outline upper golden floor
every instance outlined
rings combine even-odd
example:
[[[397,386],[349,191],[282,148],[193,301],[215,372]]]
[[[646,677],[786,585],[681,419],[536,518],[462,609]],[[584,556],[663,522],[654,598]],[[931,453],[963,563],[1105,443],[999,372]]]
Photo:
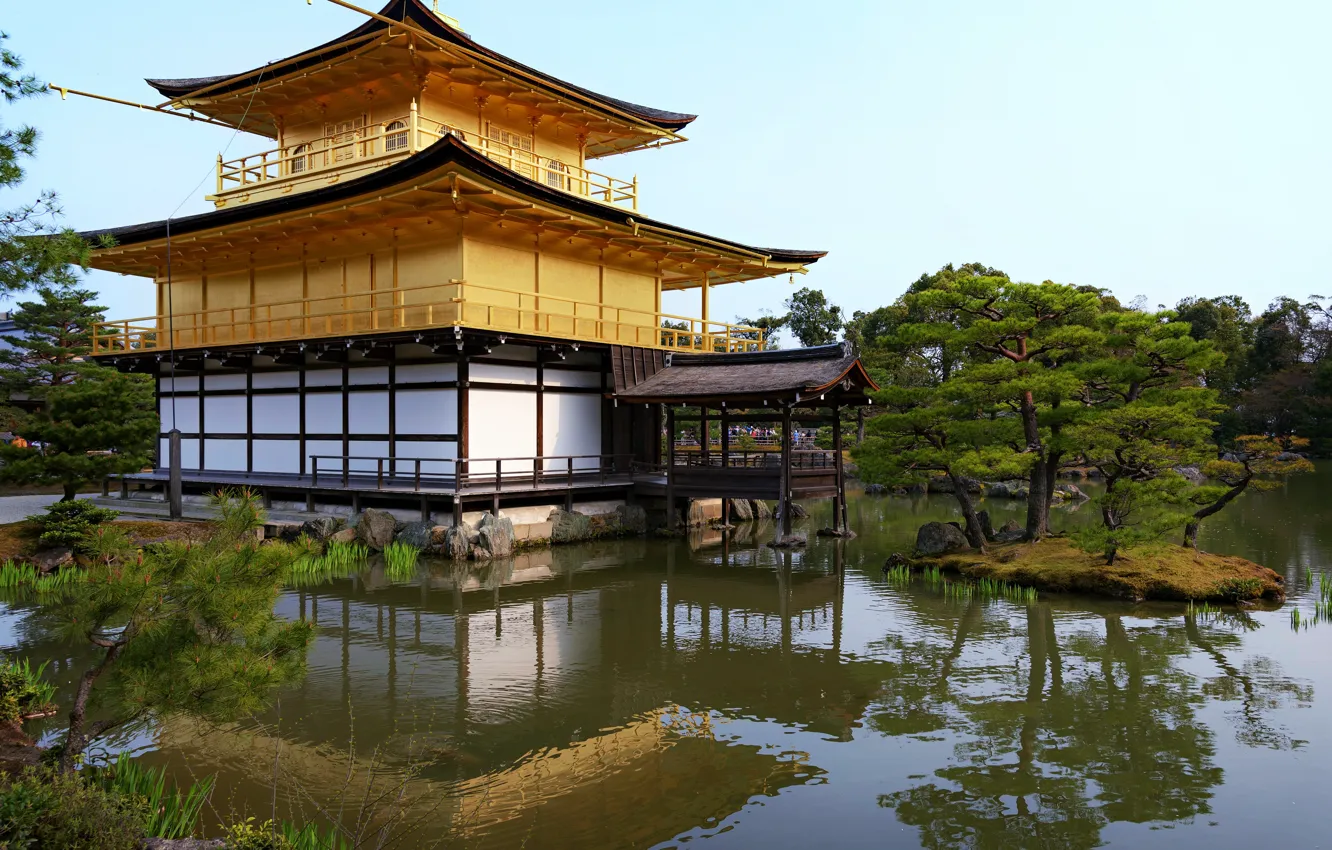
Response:
[[[210,197],[220,207],[260,200],[356,177],[417,153],[450,134],[510,169],[539,182],[593,200],[638,209],[637,180],[610,176],[589,162],[606,156],[685,140],[679,133],[695,116],[649,108],[600,95],[522,65],[474,42],[453,21],[425,8],[419,0],[394,0],[359,28],[313,50],[240,74],[178,80],[150,80],[172,107],[188,109],[275,141],[271,149],[227,160],[218,158],[216,186]]]
[[[715,285],[806,271],[824,252],[760,248],[666,224],[638,214],[638,182],[608,177],[588,164],[612,154],[672,143],[694,116],[657,110],[605,97],[551,77],[484,48],[416,0],[393,0],[362,27],[311,51],[237,75],[152,82],[173,104],[277,141],[272,150],[218,163],[213,212],[86,233],[110,241],[92,252],[92,267],[153,279],[159,300],[154,316],[103,323],[97,330],[94,355],[337,339],[363,335],[467,328],[566,340],[705,351],[744,351],[763,347],[762,332],[712,318],[708,292]],[[663,293],[699,289],[702,308],[694,318],[663,313]]]

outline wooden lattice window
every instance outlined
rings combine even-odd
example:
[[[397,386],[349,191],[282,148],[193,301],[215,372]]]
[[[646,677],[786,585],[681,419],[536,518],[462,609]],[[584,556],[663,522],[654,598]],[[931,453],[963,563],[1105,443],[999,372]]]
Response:
[[[549,186],[568,191],[570,184],[568,173],[568,166],[558,160],[550,159],[546,161],[545,176],[545,183]]]
[[[533,179],[535,159],[531,137],[512,132],[491,123],[488,127],[488,139],[500,144],[491,148],[490,157],[500,162],[520,174]]]
[[[365,136],[366,116],[363,115],[354,119],[325,125],[326,164],[333,164],[366,156],[364,140]]]
[[[409,145],[408,133],[404,121],[397,120],[385,125],[384,152],[394,152],[408,149]]]
[[[308,166],[308,157],[311,147],[307,144],[300,144],[291,149],[290,172],[294,174],[302,173],[306,171]]]

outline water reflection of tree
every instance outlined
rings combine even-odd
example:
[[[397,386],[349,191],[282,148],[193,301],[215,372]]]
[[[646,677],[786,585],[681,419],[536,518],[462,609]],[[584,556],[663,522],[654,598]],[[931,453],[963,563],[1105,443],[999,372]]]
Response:
[[[1291,738],[1282,727],[1271,725],[1264,713],[1282,707],[1292,700],[1307,704],[1313,700],[1313,686],[1286,678],[1277,662],[1265,657],[1247,658],[1237,667],[1223,651],[1242,649],[1242,633],[1257,627],[1247,615],[1241,614],[1226,621],[1241,629],[1238,633],[1215,625],[1200,623],[1196,615],[1185,615],[1184,626],[1189,642],[1213,661],[1220,673],[1203,684],[1203,691],[1210,699],[1241,703],[1239,708],[1229,714],[1236,725],[1236,738],[1241,744],[1283,750],[1298,748],[1304,742]]]
[[[889,734],[917,734],[947,729],[962,738],[955,746],[953,764],[935,771],[931,781],[878,798],[881,806],[894,809],[901,823],[918,827],[923,846],[1093,847],[1101,844],[1100,830],[1109,822],[1173,823],[1206,814],[1224,772],[1214,764],[1214,733],[1197,718],[1199,708],[1215,697],[1240,700],[1240,741],[1275,746],[1283,739],[1262,721],[1263,713],[1288,698],[1312,699],[1309,690],[1284,679],[1269,662],[1250,662],[1237,668],[1224,661],[1223,676],[1205,681],[1185,670],[1180,661],[1199,648],[1222,664],[1224,657],[1216,647],[1233,645],[1234,635],[1201,628],[1196,622],[1161,622],[1130,631],[1118,614],[1104,614],[1102,628],[1084,628],[1059,639],[1052,610],[1046,604],[1027,608],[1025,663],[954,672],[965,642],[1002,629],[1003,614],[987,615],[973,603],[957,610],[953,631],[898,647],[914,669],[886,683],[884,701],[871,713],[871,726]]]

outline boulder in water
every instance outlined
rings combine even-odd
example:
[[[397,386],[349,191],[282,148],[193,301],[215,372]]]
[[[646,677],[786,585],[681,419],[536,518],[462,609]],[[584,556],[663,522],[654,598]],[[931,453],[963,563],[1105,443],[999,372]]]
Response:
[[[938,555],[970,547],[966,538],[957,525],[935,521],[924,524],[918,531],[916,542],[916,551],[922,555],[929,556]]]

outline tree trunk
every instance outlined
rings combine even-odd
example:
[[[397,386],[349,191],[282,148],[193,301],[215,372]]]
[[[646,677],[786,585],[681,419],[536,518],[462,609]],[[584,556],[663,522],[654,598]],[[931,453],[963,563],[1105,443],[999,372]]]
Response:
[[[1029,493],[1027,503],[1026,540],[1035,541],[1048,534],[1048,509],[1046,503],[1046,471],[1047,463],[1040,437],[1039,424],[1033,394],[1029,391],[1023,394],[1021,402],[1020,411],[1028,453],[1034,453],[1037,459],[1032,469],[1029,481]]]
[[[70,712],[68,729],[61,756],[60,767],[63,772],[71,772],[75,769],[77,758],[84,752],[91,740],[85,731],[86,711],[93,686],[102,673],[115,661],[121,651],[123,644],[117,643],[109,647],[101,662],[84,673],[80,680]]]
[[[1051,510],[1055,491],[1057,486],[1057,478],[1062,452],[1051,451],[1049,457],[1046,462],[1045,489],[1043,507],[1043,521],[1045,529],[1049,532]]]
[[[1048,522],[1049,502],[1047,495],[1047,462],[1042,458],[1035,463],[1030,474],[1025,536],[1028,541],[1036,541],[1048,534],[1049,528]]]
[[[857,409],[857,429],[856,446],[862,445],[865,439],[865,412],[863,407]]]
[[[1197,538],[1202,520],[1218,512],[1244,492],[1252,479],[1252,474],[1243,479],[1214,502],[1201,508],[1195,512],[1186,526],[1183,545],[1188,548],[1197,548]]]
[[[60,501],[65,502],[74,500],[77,496],[78,489],[78,485],[67,482],[63,484],[63,495]]]
[[[1197,539],[1200,526],[1200,521],[1196,517],[1190,519],[1186,525],[1184,533],[1183,546],[1192,549],[1197,549]]]
[[[967,492],[965,479],[951,471],[947,473],[953,485],[955,496],[960,506],[964,519],[964,533],[970,545],[980,552],[986,552],[986,541],[983,530],[975,509],[971,494]]]
[[[1113,545],[1110,545],[1105,553],[1107,566],[1113,566],[1117,556],[1117,546]]]

